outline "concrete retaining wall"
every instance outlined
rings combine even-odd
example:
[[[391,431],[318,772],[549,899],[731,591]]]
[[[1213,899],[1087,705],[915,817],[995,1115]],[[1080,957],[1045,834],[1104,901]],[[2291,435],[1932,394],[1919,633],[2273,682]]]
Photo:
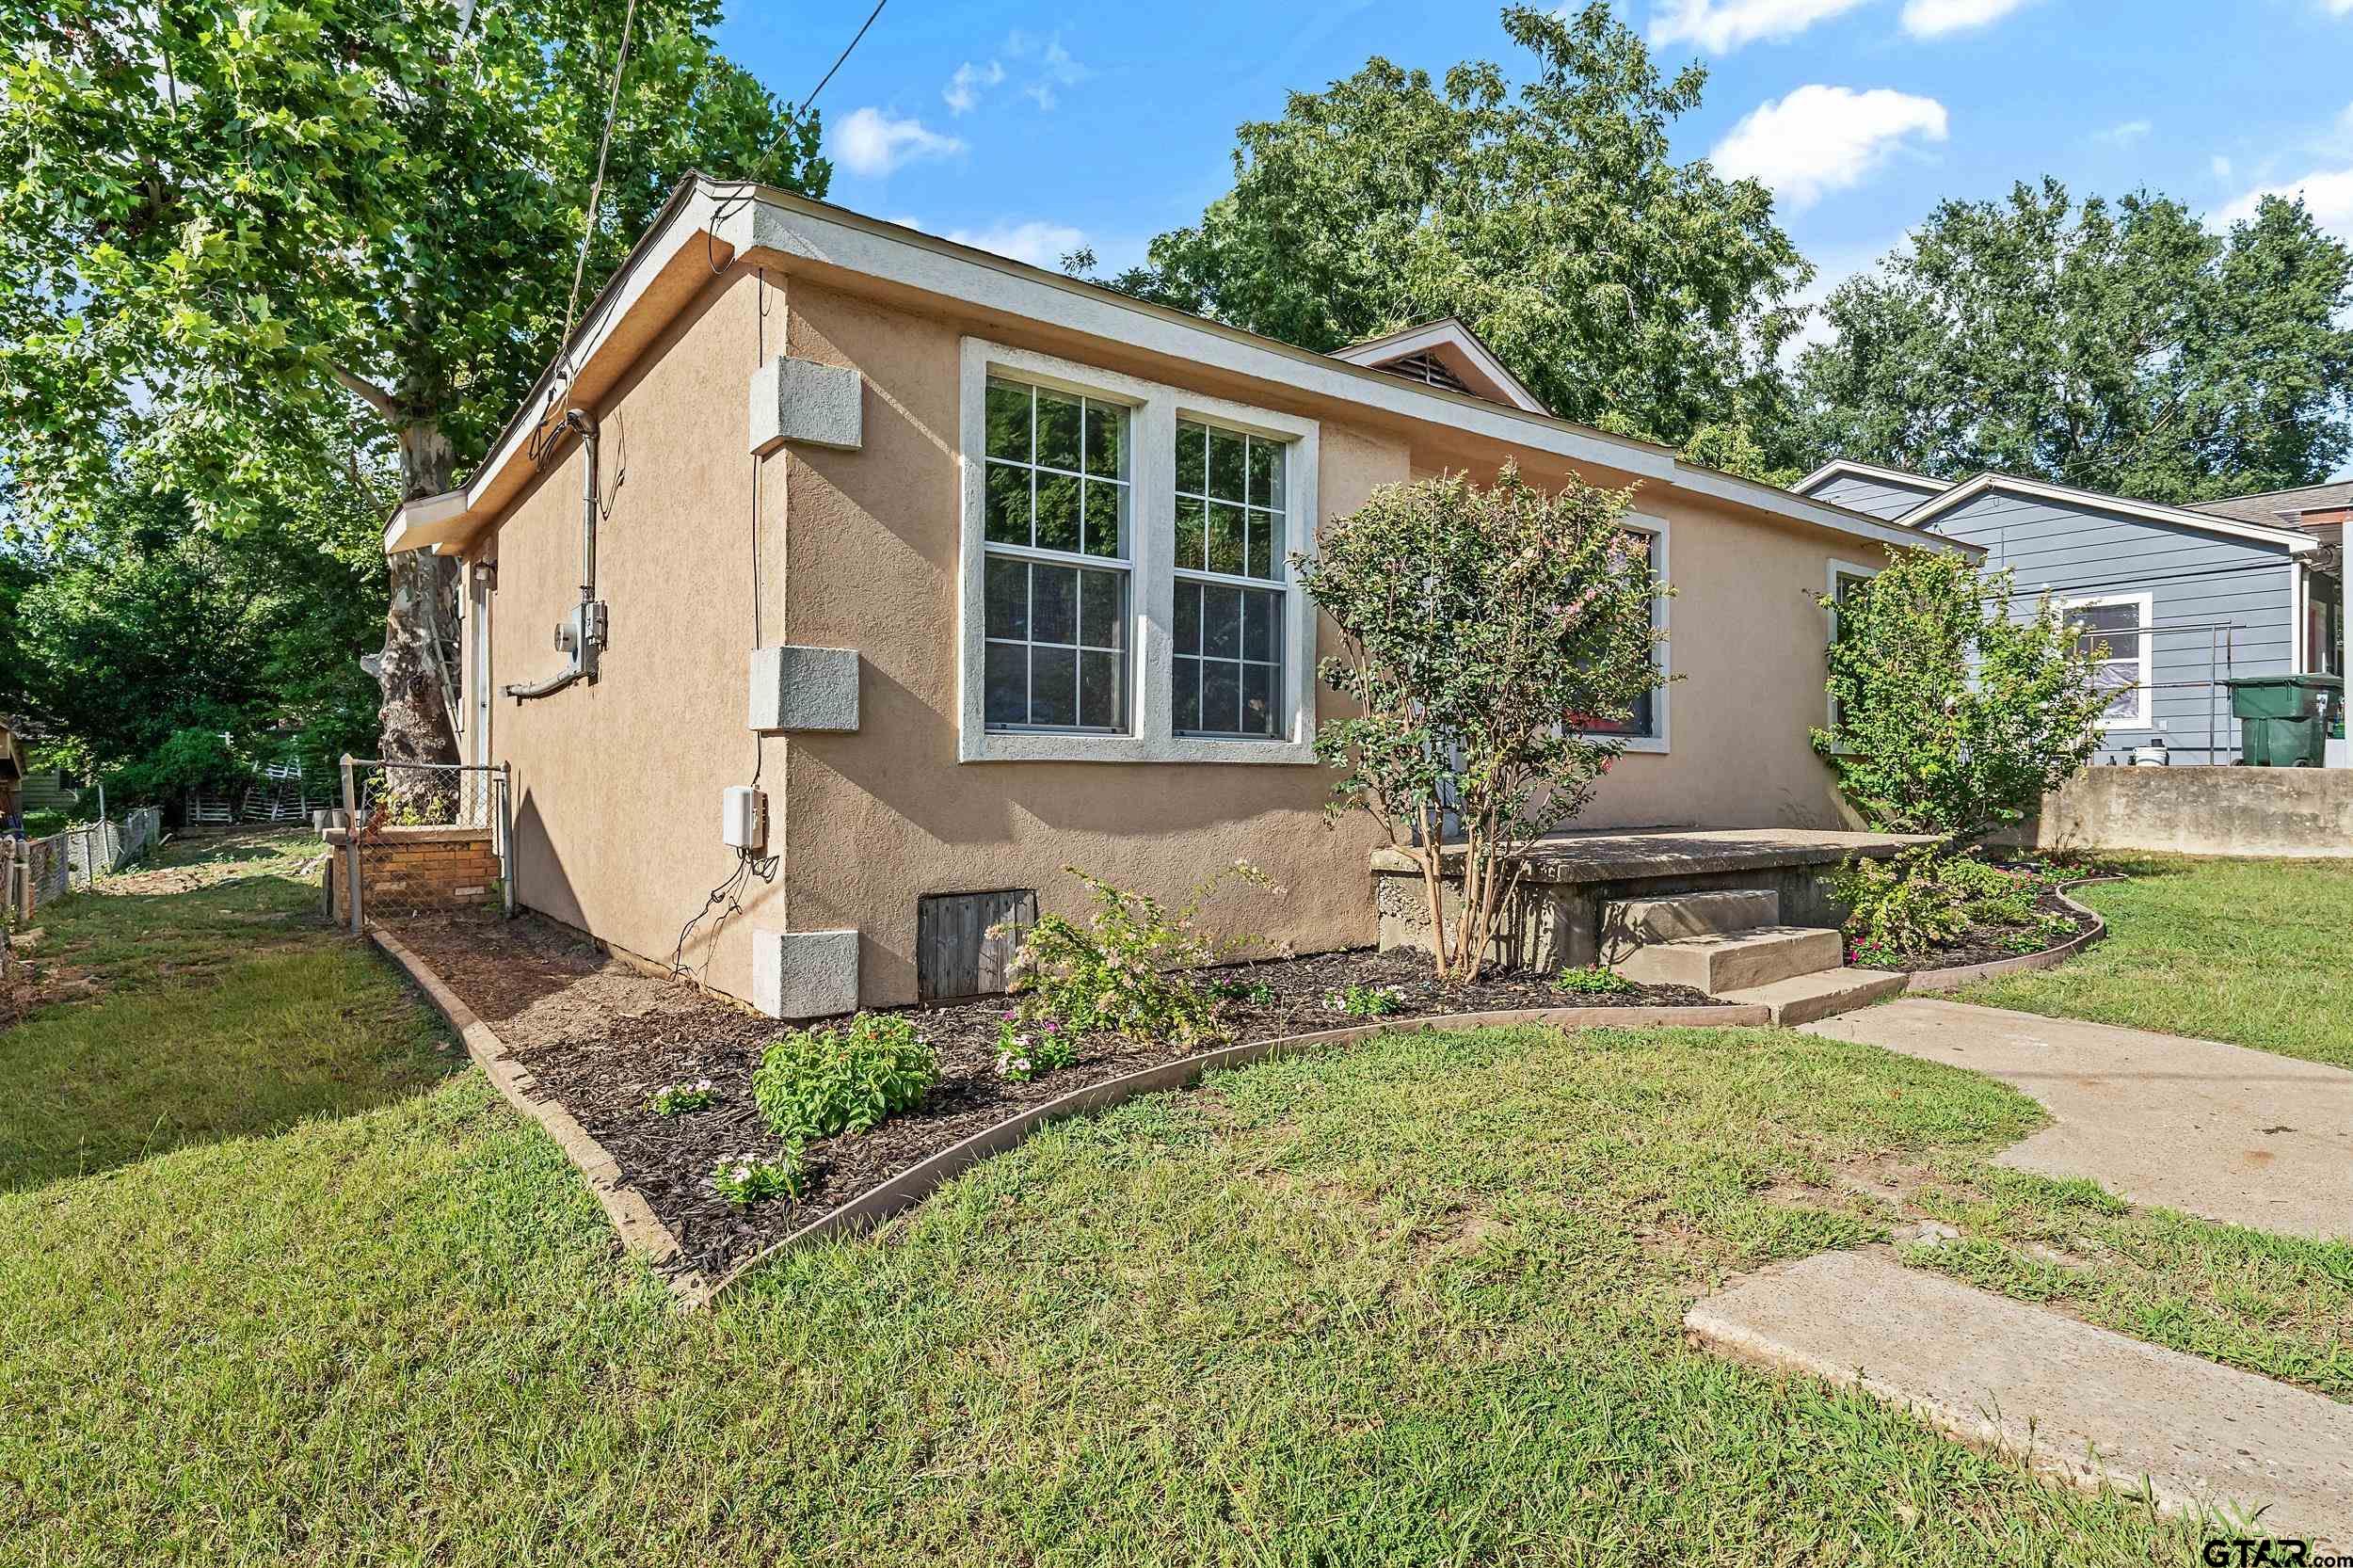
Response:
[[[2171,852],[2212,856],[2353,857],[2353,770],[2224,767],[2100,767],[2089,769],[2044,800],[2039,820],[2017,839],[2037,847]]]

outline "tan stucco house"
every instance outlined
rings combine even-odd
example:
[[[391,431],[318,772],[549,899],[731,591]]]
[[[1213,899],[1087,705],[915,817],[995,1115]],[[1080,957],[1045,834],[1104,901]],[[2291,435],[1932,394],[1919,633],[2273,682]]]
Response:
[[[1836,827],[1841,808],[1806,730],[1824,716],[1824,590],[1898,546],[1940,542],[1897,523],[1683,463],[1670,451],[1554,419],[1468,331],[1442,321],[1327,357],[793,195],[697,180],[683,185],[466,487],[404,505],[388,527],[387,551],[431,549],[465,561],[466,760],[512,766],[512,879],[518,902],[626,952],[665,962],[713,888],[736,875],[741,911],[697,923],[680,954],[705,983],[780,1016],[812,1016],[955,990],[930,970],[996,911],[1078,909],[1070,864],[1167,897],[1242,856],[1289,888],[1237,917],[1304,952],[1371,943],[1370,823],[1322,820],[1330,781],[1312,758],[1319,625],[1285,562],[1381,484],[1454,470],[1486,477],[1514,456],[1533,482],[1639,487],[1635,519],[1678,593],[1666,606],[1672,675],[1580,826]],[[765,823],[722,822],[725,792],[757,786]]]

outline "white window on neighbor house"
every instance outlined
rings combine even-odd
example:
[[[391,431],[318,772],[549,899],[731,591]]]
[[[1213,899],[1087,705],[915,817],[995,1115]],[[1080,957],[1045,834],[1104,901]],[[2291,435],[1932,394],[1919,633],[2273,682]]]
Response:
[[[1845,561],[1833,560],[1829,563],[1826,588],[1827,597],[1831,600],[1829,638],[1834,645],[1839,635],[1838,607],[1859,587],[1877,575],[1881,568]],[[1843,710],[1834,696],[1828,703],[1829,727],[1834,733],[1843,721]]]
[[[965,339],[958,424],[963,484],[959,760],[1035,760],[1312,762],[1312,610],[1291,581],[1290,553],[1311,548],[1318,431],[1316,424],[1023,350]]]
[[[1577,718],[1575,727],[1583,733],[1625,736],[1628,752],[1662,754],[1669,751],[1669,689],[1663,684],[1639,697],[1629,717],[1625,722]],[[1670,581],[1669,525],[1665,520],[1631,513],[1627,519],[1627,532],[1646,541],[1649,575],[1655,583]],[[1668,631],[1671,600],[1662,597],[1652,600],[1652,613],[1655,629]],[[1662,683],[1671,676],[1671,643],[1662,642],[1655,648],[1655,660]]]
[[[2087,652],[2100,655],[2094,677],[2100,689],[2111,695],[2102,724],[2107,728],[2146,728],[2151,722],[2150,682],[2153,680],[2153,594],[2143,593],[2059,600],[2058,607],[2077,632],[2080,647]]]

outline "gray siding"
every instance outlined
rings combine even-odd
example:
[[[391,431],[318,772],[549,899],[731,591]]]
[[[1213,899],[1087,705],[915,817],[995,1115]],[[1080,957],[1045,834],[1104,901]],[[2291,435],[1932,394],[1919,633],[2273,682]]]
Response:
[[[1941,492],[1936,486],[1924,484],[1916,488],[1901,488],[1886,482],[1850,474],[1835,475],[1808,493],[1814,498],[1891,521],[1903,516]]]
[[[2134,746],[2162,733],[2177,763],[2231,762],[2238,758],[2237,727],[2219,680],[2239,676],[2292,672],[2295,659],[2292,569],[2285,549],[2071,503],[2049,502],[1993,490],[1931,521],[1934,531],[1986,547],[1988,568],[2015,568],[2018,613],[2025,614],[2045,592],[2060,598],[2146,593],[2152,596],[2154,667],[2149,728],[2107,729],[2098,761],[2122,761]]]

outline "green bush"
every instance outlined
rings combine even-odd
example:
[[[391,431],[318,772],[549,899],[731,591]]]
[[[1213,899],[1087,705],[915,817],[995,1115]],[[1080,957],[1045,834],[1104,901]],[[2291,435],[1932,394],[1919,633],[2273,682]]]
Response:
[[[751,1153],[722,1157],[714,1165],[708,1181],[714,1194],[736,1208],[744,1208],[779,1196],[799,1197],[807,1189],[808,1174],[798,1144],[789,1144],[776,1160],[763,1160]]]
[[[1352,984],[1343,989],[1336,989],[1326,993],[1322,1002],[1327,1010],[1356,1017],[1372,1017],[1385,1016],[1403,1010],[1407,1004],[1403,989],[1394,984],[1376,987]]]
[[[1940,857],[1931,848],[1910,850],[1891,860],[1858,859],[1842,868],[1833,880],[1835,895],[1851,908],[1845,926],[1850,957],[1866,964],[1916,957],[1979,926],[2002,928],[1999,945],[2016,952],[2036,952],[2073,933],[2075,927],[2066,917],[2036,906],[2043,884],[2034,873],[1993,866],[1972,852]]]
[[[1583,994],[1599,995],[1621,994],[1637,989],[1636,984],[1604,966],[1595,965],[1591,967],[1563,968],[1558,976],[1555,984],[1562,990]]]
[[[888,1116],[915,1107],[938,1078],[936,1052],[904,1016],[860,1013],[847,1027],[788,1032],[768,1046],[753,1079],[754,1101],[766,1126],[788,1143],[870,1130]]]
[[[63,831],[69,824],[66,813],[56,809],[42,808],[24,812],[22,819],[24,835],[29,839],[44,838]]]
[[[1247,862],[1238,861],[1195,886],[1186,903],[1172,911],[1149,895],[1131,893],[1070,866],[1064,869],[1090,888],[1096,908],[1084,928],[1058,915],[1046,915],[1028,931],[1012,965],[1012,988],[1020,998],[1020,1019],[1032,1027],[1048,1018],[1080,1034],[1099,1030],[1186,1047],[1224,1037],[1215,1016],[1215,993],[1180,972],[1217,961],[1250,938],[1211,938],[1196,929],[1195,920],[1207,899],[1229,878],[1279,893],[1283,891]]]

